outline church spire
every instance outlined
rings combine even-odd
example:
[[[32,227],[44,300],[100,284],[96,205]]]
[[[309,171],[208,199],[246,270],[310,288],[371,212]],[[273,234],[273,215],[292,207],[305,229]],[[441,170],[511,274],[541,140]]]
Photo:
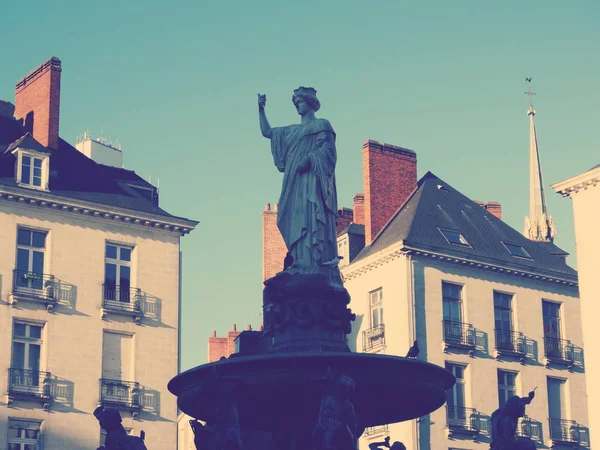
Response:
[[[530,109],[526,112],[529,118],[530,128],[530,202],[529,215],[525,220],[525,230],[524,235],[529,239],[535,241],[552,242],[556,233],[555,227],[552,219],[547,212],[546,201],[536,133],[534,118],[536,112],[533,108],[532,98],[535,94],[531,89],[531,78],[525,78],[529,85],[528,90],[526,93],[529,97]]]

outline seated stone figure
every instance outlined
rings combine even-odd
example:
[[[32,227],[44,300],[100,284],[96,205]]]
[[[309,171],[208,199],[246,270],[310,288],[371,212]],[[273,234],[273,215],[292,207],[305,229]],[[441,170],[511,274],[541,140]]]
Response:
[[[491,416],[492,424],[492,437],[491,450],[536,450],[536,445],[532,440],[527,438],[517,438],[516,434],[519,418],[525,416],[525,406],[531,402],[534,396],[534,391],[531,391],[527,397],[521,397],[515,396],[509,399],[503,407],[495,411]]]
[[[110,409],[100,406],[94,411],[94,415],[100,423],[100,425],[107,433],[104,446],[98,448],[97,450],[147,450],[142,439],[136,436],[129,436],[121,424],[122,420],[119,412],[114,409]]]

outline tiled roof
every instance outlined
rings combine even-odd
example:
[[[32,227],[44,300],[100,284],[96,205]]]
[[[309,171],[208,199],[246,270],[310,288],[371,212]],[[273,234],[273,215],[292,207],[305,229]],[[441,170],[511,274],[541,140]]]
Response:
[[[49,193],[69,199],[91,202],[169,217],[175,217],[159,207],[156,189],[134,172],[120,168],[106,166],[95,162],[83,154],[63,139],[59,139],[58,148],[50,150],[44,147],[25,131],[17,120],[0,115],[0,185],[18,187],[15,178],[15,157],[9,152],[18,145],[24,145],[28,148],[35,147],[40,152],[40,148],[50,153]],[[137,189],[133,186],[146,189]]]
[[[429,171],[418,183],[418,187],[375,238],[371,245],[364,248],[354,261],[356,262],[401,241],[410,248],[500,265],[522,270],[559,275],[576,280],[577,272],[566,264],[564,256],[568,254],[552,243],[533,242],[433,174]],[[470,245],[456,245],[449,243],[439,229],[454,230],[463,235]],[[521,246],[531,255],[531,259],[512,256],[502,242]]]

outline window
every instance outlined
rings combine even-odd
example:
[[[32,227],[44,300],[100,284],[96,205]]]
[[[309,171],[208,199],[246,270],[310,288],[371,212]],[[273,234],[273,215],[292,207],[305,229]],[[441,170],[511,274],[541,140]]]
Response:
[[[466,367],[461,365],[449,363],[447,362],[445,366],[447,370],[451,372],[456,377],[456,383],[447,393],[447,402],[449,408],[465,408],[465,371]]]
[[[131,264],[132,248],[116,244],[107,243],[105,250],[105,272],[104,295],[104,300],[124,302],[130,303],[131,298]]]
[[[511,294],[494,291],[494,308],[495,326],[496,330],[513,331],[512,316],[512,301],[513,295]]]
[[[444,321],[462,323],[462,286],[460,285],[446,282],[442,282],[443,317]]]
[[[42,183],[42,158],[38,158],[30,156],[23,154],[22,156],[21,177],[20,184],[33,185],[31,186],[41,187]]]
[[[561,339],[560,307],[560,303],[556,303],[547,301],[542,301],[543,317],[544,334],[545,338]]]
[[[437,228],[447,241],[449,243],[455,245],[466,247],[472,247],[462,234],[457,231],[453,230],[445,229]]]
[[[562,379],[547,377],[547,384],[548,397],[549,419],[568,419],[566,408],[566,380]]]
[[[17,230],[17,244],[16,279],[18,287],[38,290],[43,288],[43,279],[45,255],[46,232],[37,231],[19,227]]]
[[[337,246],[338,244],[338,255],[342,258],[341,265],[344,266],[349,264],[350,256],[348,241],[349,241],[348,234],[345,234],[344,237],[339,240],[338,241]]]
[[[517,395],[516,390],[516,385],[517,373],[499,370],[498,371],[498,386],[499,408],[502,408],[510,398]]]
[[[9,418],[8,423],[8,450],[39,450],[39,445],[41,422],[34,420]]]
[[[524,247],[517,245],[501,241],[502,243],[509,252],[510,254],[514,256],[529,259],[533,259],[525,249]]]
[[[42,324],[33,324],[19,321],[15,321],[13,325],[12,355],[10,371],[10,387],[13,391],[36,392],[43,387],[39,385],[41,381],[40,370],[40,360],[42,344]]]
[[[377,327],[383,324],[383,292],[381,288],[374,291],[370,292],[369,296],[370,300],[371,324],[371,328]]]

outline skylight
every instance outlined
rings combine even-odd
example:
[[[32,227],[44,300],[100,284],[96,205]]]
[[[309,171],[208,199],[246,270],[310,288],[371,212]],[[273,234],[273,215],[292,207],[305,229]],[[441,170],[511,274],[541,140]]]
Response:
[[[510,254],[514,256],[528,259],[532,259],[532,258],[526,250],[521,246],[501,241],[502,243],[509,252]]]
[[[437,228],[447,241],[448,243],[464,247],[472,247],[462,234],[457,231],[453,230],[445,229]]]

